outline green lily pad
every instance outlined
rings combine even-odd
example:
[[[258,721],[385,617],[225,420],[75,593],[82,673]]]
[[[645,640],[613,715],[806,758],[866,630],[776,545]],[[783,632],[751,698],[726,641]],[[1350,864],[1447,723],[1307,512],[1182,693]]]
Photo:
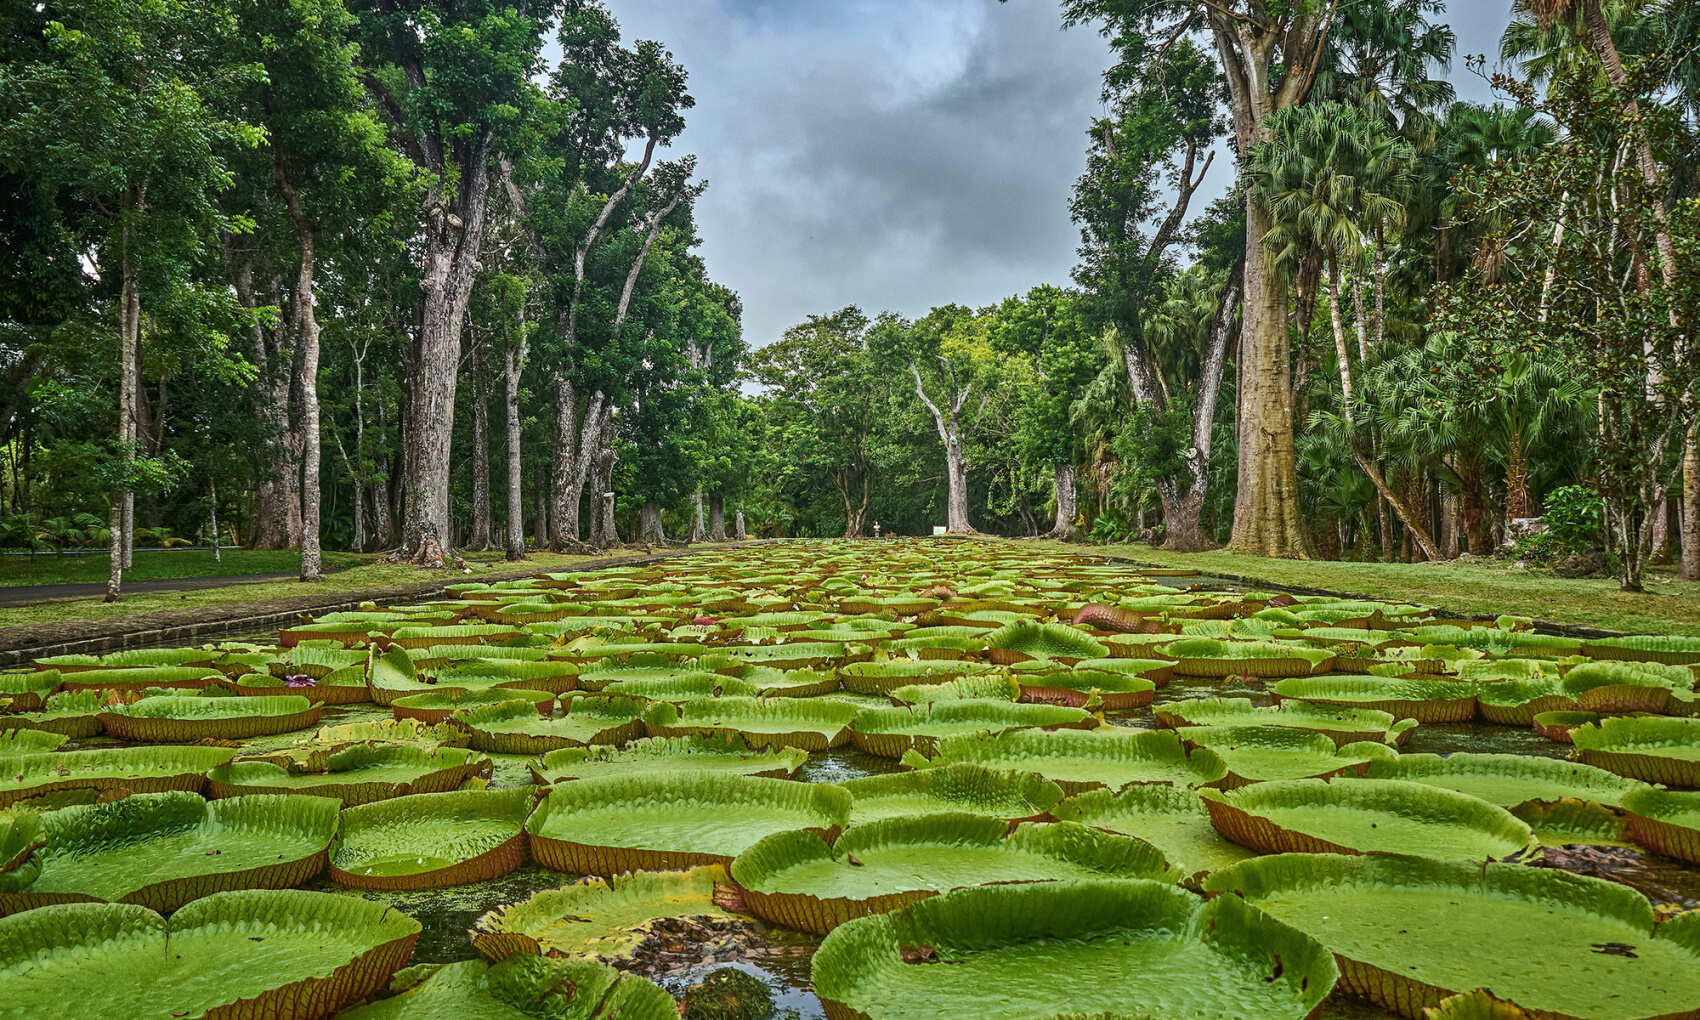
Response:
[[[330,876],[339,884],[355,888],[388,890],[436,888],[489,880],[511,872],[525,862],[526,846],[523,824],[533,805],[531,790],[525,788],[498,790],[468,790],[397,797],[347,809],[342,814],[340,828],[330,860]]]
[[[294,890],[246,890],[216,893],[190,903],[168,918],[136,905],[79,903],[49,906],[0,919],[0,1013],[14,1018],[113,1015],[113,987],[123,988],[122,1014],[135,1017],[206,1016],[321,1017],[380,989],[407,960],[422,925],[387,905],[352,897]]]
[[[320,710],[303,697],[290,695],[238,698],[210,698],[187,695],[148,696],[132,703],[111,706],[98,715],[107,734],[121,739],[155,743],[186,743],[206,739],[241,739],[288,732],[318,725]]]
[[[978,765],[959,763],[907,772],[858,778],[839,784],[851,797],[851,824],[861,825],[885,819],[936,813],[964,813],[1010,821],[1039,818],[1063,798],[1063,788],[1033,772],[997,771]]]
[[[556,1020],[678,1020],[678,1005],[667,991],[640,976],[623,973],[596,961],[519,956],[491,966],[477,960],[413,968],[397,976],[397,984],[414,977],[422,979],[391,997],[338,1014],[339,1020],[530,1020],[543,1016]]]
[[[1675,700],[1683,708],[1671,714],[1691,714],[1685,707],[1694,701],[1695,675],[1684,667],[1647,662],[1604,661],[1580,664],[1564,674],[1561,684],[1563,691],[1573,698],[1577,709],[1606,713],[1665,713]]]
[[[1056,805],[1051,812],[1059,820],[1070,821],[1136,837],[1154,846],[1191,881],[1253,856],[1253,852],[1222,837],[1212,824],[1202,798],[1196,791],[1183,788],[1135,785],[1119,791],[1100,789],[1073,796]]]
[[[1659,854],[1692,863],[1700,863],[1700,792],[1671,791],[1641,786],[1625,796],[1620,804],[1628,815],[1628,830],[1636,843]]]
[[[322,799],[264,795],[209,802],[188,791],[134,795],[119,801],[68,807],[43,815],[42,846],[33,859],[39,872],[31,883],[0,893],[0,914],[61,902],[98,901],[130,903],[169,913],[192,900],[220,891],[253,888],[286,888],[302,884],[325,869],[327,850],[338,827],[337,805]]]
[[[1229,641],[1210,638],[1185,638],[1162,646],[1163,652],[1177,660],[1175,670],[1178,675],[1208,677],[1247,676],[1268,678],[1301,677],[1326,671],[1335,659],[1332,652],[1301,644],[1286,644],[1252,641]]]
[[[661,918],[688,917],[720,923],[734,922],[739,917],[718,904],[717,888],[730,885],[725,869],[718,865],[705,865],[681,871],[621,873],[606,879],[592,877],[576,883],[538,892],[526,900],[496,908],[479,917],[469,933],[475,949],[493,962],[518,954],[558,957],[592,957],[612,963],[629,959],[652,934],[652,923]]]
[[[1361,709],[1291,700],[1269,707],[1255,707],[1250,698],[1205,698],[1172,702],[1154,708],[1154,715],[1159,724],[1172,728],[1192,726],[1264,726],[1302,730],[1326,735],[1339,746],[1360,741],[1375,741],[1397,746],[1405,745],[1418,725],[1415,719],[1397,719],[1390,713],[1374,709]]]
[[[1462,792],[1508,809],[1530,801],[1549,801],[1570,798],[1616,806],[1625,795],[1642,788],[1643,784],[1582,763],[1525,755],[1474,753],[1456,753],[1445,757],[1429,754],[1407,754],[1396,759],[1371,763],[1365,775],[1370,778],[1406,780]]]
[[[669,671],[661,676],[623,678],[607,684],[602,690],[610,694],[619,694],[651,700],[678,702],[722,696],[753,697],[758,693],[756,687],[738,678],[705,671]]]
[[[1317,676],[1288,678],[1271,685],[1268,689],[1279,704],[1291,699],[1316,704],[1385,711],[1399,718],[1412,718],[1423,724],[1469,721],[1476,713],[1477,689],[1475,684],[1456,681],[1390,678],[1375,676]]]
[[[1247,861],[1206,879],[1208,893],[1236,893],[1274,917],[1318,939],[1333,952],[1341,967],[1340,990],[1409,1017],[1457,992],[1485,988],[1541,1016],[1619,1020],[1686,1015],[1700,1008],[1700,913],[1655,925],[1653,907],[1640,893],[1608,881],[1518,865],[1389,857],[1288,854]]]
[[[905,764],[948,765],[958,763],[978,764],[994,769],[1036,772],[1053,781],[1070,794],[1100,787],[1119,789],[1131,784],[1146,783],[1194,787],[1220,783],[1227,775],[1227,765],[1214,752],[1204,749],[1188,753],[1174,733],[1107,728],[1093,731],[1015,731],[993,736],[954,737],[941,741],[932,761],[905,759]]]
[[[1186,726],[1175,731],[1189,748],[1204,747],[1216,753],[1227,765],[1229,775],[1218,785],[1223,789],[1232,789],[1252,783],[1276,780],[1331,777],[1343,774],[1357,775],[1372,762],[1397,757],[1397,752],[1377,741],[1362,741],[1337,747],[1332,739],[1322,734],[1280,727],[1252,726]]]
[[[642,714],[643,727],[652,738],[700,735],[738,735],[755,747],[796,748],[806,751],[820,751],[849,742],[849,726],[857,711],[852,706],[827,700],[797,699],[762,699],[733,697],[687,701],[678,705],[663,702],[652,704]]]
[[[251,760],[222,764],[205,774],[211,796],[219,798],[258,793],[288,792],[336,798],[349,807],[407,794],[447,792],[458,788],[474,776],[488,778],[492,771],[491,760],[466,748],[441,747],[428,750],[409,744],[370,745],[357,743],[325,756],[323,760],[282,765],[269,761]]]
[[[176,790],[200,791],[206,783],[205,772],[229,761],[234,752],[231,748],[179,746],[90,749],[14,755],[0,758],[0,808],[20,800],[71,790],[101,790],[123,788],[135,793],[149,793]]]
[[[531,703],[508,701],[449,716],[448,724],[468,732],[472,748],[495,753],[538,754],[564,747],[622,744],[644,733],[641,718],[646,703],[639,699],[614,695],[572,694],[561,699],[562,714],[542,717]]]
[[[991,661],[1004,664],[1034,659],[1070,663],[1083,659],[1101,658],[1109,655],[1109,649],[1083,630],[1066,624],[1016,620],[986,635],[985,640]]]
[[[530,770],[537,783],[546,784],[582,779],[658,772],[721,773],[791,779],[807,760],[807,752],[794,748],[755,750],[738,735],[697,736],[640,739],[623,747],[563,748],[546,753]]]
[[[1690,665],[1700,663],[1700,637],[1637,635],[1621,637],[1589,640],[1581,644],[1582,653],[1596,659],[1608,659],[1655,662],[1671,665]]]
[[[59,691],[63,683],[63,674],[56,670],[41,670],[33,672],[0,673],[0,709],[17,712],[27,712],[41,709],[45,702]]]
[[[707,864],[724,864],[765,835],[789,829],[813,829],[833,834],[849,821],[850,795],[837,787],[734,775],[665,773],[582,780],[552,786],[526,824],[533,859],[551,869],[580,874],[610,875],[633,869],[657,870]]]
[[[933,895],[968,886],[1097,878],[1138,878],[1172,881],[1178,877],[1158,849],[1144,842],[1071,823],[1022,824],[1011,830],[1003,820],[968,814],[939,814],[884,820],[852,828],[830,845],[816,833],[804,831],[775,833],[753,845],[734,860],[729,869],[751,911],[768,921],[821,935],[854,918],[897,909]]]
[[[1673,786],[1700,787],[1700,718],[1617,717],[1603,719],[1598,724],[1575,727],[1570,734],[1580,760],[1630,778]]]
[[[69,691],[92,690],[107,690],[139,694],[150,688],[177,688],[187,690],[200,689],[223,679],[223,674],[210,666],[202,667],[159,666],[116,669],[102,667],[63,675],[64,689]]]
[[[516,701],[528,704],[542,717],[551,716],[556,696],[552,692],[503,687],[488,689],[456,689],[436,690],[399,697],[390,703],[395,719],[414,719],[427,724],[441,723],[455,713]]]
[[[87,738],[103,731],[98,714],[110,704],[105,692],[94,690],[73,692],[63,692],[49,696],[38,709],[0,716],[0,730],[29,729],[61,734],[74,739]]]
[[[857,919],[834,929],[812,959],[812,985],[831,1015],[899,1020],[956,1016],[1009,1020],[1071,1016],[1108,1018],[1193,1017],[1299,1020],[1316,1007],[1334,985],[1337,971],[1327,949],[1231,896],[1204,902],[1175,886],[1141,880],[1090,881],[968,888],[931,898],[894,912]]]
[[[910,684],[892,689],[888,695],[891,702],[916,705],[963,700],[1016,701],[1021,693],[1021,685],[1011,677],[999,674],[965,676],[939,683]]]
[[[851,741],[862,750],[881,757],[900,758],[911,749],[927,754],[936,749],[939,740],[960,735],[999,733],[1017,729],[1093,728],[1099,721],[1085,710],[1053,705],[1028,705],[997,701],[963,701],[938,702],[913,708],[870,708],[857,711],[851,726]]]
[[[883,659],[854,663],[841,667],[837,672],[845,688],[856,693],[888,695],[899,688],[942,683],[962,677],[983,673],[992,668],[987,664],[967,661],[926,659],[921,660],[899,659]]]
[[[1360,779],[1328,783],[1314,779],[1261,783],[1229,792],[1203,791],[1204,802],[1218,831],[1235,842],[1261,852],[1363,853],[1400,854],[1475,861],[1521,858],[1535,849],[1531,827],[1502,808],[1451,790],[1404,781]]]

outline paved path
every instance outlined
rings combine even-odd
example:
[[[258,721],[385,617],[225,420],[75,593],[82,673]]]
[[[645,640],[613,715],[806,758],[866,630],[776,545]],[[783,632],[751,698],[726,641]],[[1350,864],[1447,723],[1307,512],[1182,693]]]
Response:
[[[0,586],[0,608],[26,607],[47,602],[99,597],[105,595],[105,582],[41,585]],[[295,573],[269,573],[265,574],[201,577],[134,581],[126,579],[123,586],[124,593],[195,590],[245,584],[264,583],[295,579]]]

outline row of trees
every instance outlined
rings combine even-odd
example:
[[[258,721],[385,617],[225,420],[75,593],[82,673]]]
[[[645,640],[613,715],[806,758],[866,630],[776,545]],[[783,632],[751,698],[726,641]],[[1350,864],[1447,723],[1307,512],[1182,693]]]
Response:
[[[617,487],[641,509],[644,537],[661,540],[659,509],[703,490],[718,509],[728,468],[708,452],[743,353],[738,299],[693,254],[694,159],[663,159],[692,105],[684,71],[658,41],[626,44],[606,7],[579,0],[57,0],[0,14],[0,169],[9,277],[0,288],[0,345],[6,370],[0,419],[12,532],[29,545],[65,534],[59,523],[107,510],[82,533],[111,541],[110,597],[117,597],[138,529],[210,536],[234,525],[259,548],[300,547],[304,580],[320,575],[322,543],[397,550],[406,560],[439,566],[459,546],[524,552],[528,518],[538,544],[568,549],[616,542],[618,522],[605,495]]]
[[[1178,550],[1217,545],[1268,555],[1424,559],[1497,552],[1552,492],[1586,485],[1604,501],[1604,538],[1626,589],[1664,552],[1700,577],[1700,448],[1695,423],[1700,75],[1696,0],[1519,0],[1511,9],[1495,106],[1459,103],[1440,74],[1455,56],[1440,0],[1065,0],[1064,23],[1103,32],[1115,53],[1070,209],[1083,237],[1073,288],[1042,286],[984,309],[945,304],[914,320],[850,307],[808,318],[771,343],[746,352],[736,295],[711,280],[693,249],[694,161],[666,158],[692,104],[683,71],[658,42],[625,43],[608,9],[582,0],[67,0],[0,14],[0,230],[14,256],[0,272],[0,515],[23,541],[110,540],[114,597],[134,536],[235,531],[258,546],[302,548],[304,578],[318,574],[321,542],[441,564],[455,548],[604,547],[627,537],[725,536],[729,515],[771,535],[948,530],[1157,539]],[[1224,150],[1238,167],[1230,195],[1206,204],[1198,191]]]

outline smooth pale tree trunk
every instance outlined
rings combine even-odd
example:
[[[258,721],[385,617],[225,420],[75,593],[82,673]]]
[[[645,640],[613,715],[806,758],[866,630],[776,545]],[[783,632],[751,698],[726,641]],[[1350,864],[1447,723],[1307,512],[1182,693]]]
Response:
[[[473,525],[468,547],[482,551],[494,548],[492,533],[491,484],[489,461],[490,449],[487,382],[484,351],[481,345],[473,351],[472,366],[473,398]]]
[[[1343,416],[1349,427],[1355,426],[1354,388],[1350,357],[1340,306],[1338,263],[1331,262],[1325,290],[1329,308],[1332,331],[1343,398]]]
[[[523,338],[518,350],[511,344],[506,348],[504,366],[505,384],[505,422],[507,465],[507,520],[505,536],[506,559],[513,562],[522,559],[525,553],[525,540],[523,512],[521,442],[522,438],[522,425],[519,406],[519,392],[525,352]]]
[[[1352,279],[1354,295],[1354,325],[1360,361],[1367,361],[1369,357],[1368,329],[1362,261],[1360,258],[1355,265]]]
[[[210,506],[209,519],[209,525],[213,546],[213,556],[215,563],[221,562],[221,547],[217,511],[217,493],[215,480],[209,480],[209,502]]]
[[[262,475],[256,488],[256,503],[250,547],[260,549],[295,548],[299,543],[301,530],[300,503],[297,482],[299,448],[296,444],[298,434],[291,426],[291,386],[281,365],[282,347],[274,330],[255,320],[251,326],[252,359],[259,375],[252,389],[256,417],[263,424],[265,435],[260,453]],[[251,312],[258,307],[253,288],[251,264],[243,260],[236,268],[234,286],[242,305]],[[274,279],[274,297],[281,286]]]
[[[855,539],[864,537],[869,496],[869,491],[865,479],[862,488],[862,494],[859,502],[853,502],[850,494],[849,479],[847,478],[838,487],[845,508],[846,524],[844,539]]]
[[[134,459],[135,421],[134,364],[139,343],[139,294],[136,268],[132,250],[133,238],[132,216],[137,214],[139,203],[127,197],[124,223],[122,227],[119,376],[120,380],[118,439],[124,469],[127,474]],[[109,572],[105,601],[116,601],[121,597],[122,574],[125,567],[125,501],[130,492],[127,478],[111,499],[109,518],[110,541]]]
[[[302,464],[300,545],[301,551],[300,580],[305,581],[322,580],[320,469],[321,463],[320,407],[317,392],[317,380],[320,357],[320,331],[314,308],[314,277],[316,265],[315,235],[300,198],[289,178],[281,152],[277,152],[274,164],[276,178],[297,237],[300,259],[294,295],[292,299],[296,339],[301,346],[297,354],[299,371],[293,387],[301,402],[301,460]]]
[[[927,396],[917,368],[911,360],[909,367],[914,378],[917,396],[931,413],[946,454],[947,482],[947,532],[954,534],[971,534],[975,531],[968,517],[965,453],[961,429],[960,412],[972,388],[972,382],[950,394],[947,414]],[[954,381],[954,369],[947,376]],[[948,370],[950,365],[941,358]]]
[[[1286,326],[1286,288],[1262,241],[1271,228],[1270,214],[1248,193],[1245,268],[1245,307],[1240,344],[1241,385],[1239,397],[1238,444],[1238,487],[1230,546],[1237,552],[1304,559],[1310,557],[1296,473],[1289,336]]]
[[[617,458],[613,448],[614,437],[611,408],[605,405],[600,416],[600,427],[595,441],[594,492],[597,509],[591,544],[598,549],[608,548],[620,543],[615,518],[615,494],[612,488],[612,475]]]
[[[1383,231],[1382,227],[1377,226],[1373,258],[1374,320],[1373,330],[1374,340],[1379,349],[1385,338],[1386,319],[1385,300],[1385,279],[1387,267]],[[1366,351],[1363,357],[1369,357]]]
[[[741,508],[735,510],[735,521],[734,536],[737,541],[744,541],[747,537],[747,532],[744,514]]]
[[[353,499],[353,536],[351,546],[356,552],[364,549],[368,540],[367,524],[366,487],[360,480],[360,476],[355,464],[350,458],[339,434],[333,429],[332,434],[349,476],[353,481],[352,489]]]
[[[575,417],[578,412],[576,391],[569,376],[559,371],[554,378],[556,402],[555,413],[555,445],[552,461],[552,496],[550,528],[557,552],[581,547],[579,514],[587,477],[596,453],[603,412],[606,406],[605,396],[599,390],[591,396],[581,417]]]
[[[1059,461],[1054,464],[1054,484],[1056,511],[1054,526],[1046,536],[1065,539],[1074,537],[1076,530],[1075,522],[1078,514],[1078,494],[1074,464],[1070,461]]]
[[[404,434],[407,462],[402,547],[403,558],[416,564],[443,567],[452,548],[449,494],[452,436],[462,328],[478,266],[478,256],[484,231],[490,176],[490,136],[488,132],[472,149],[472,158],[460,169],[459,200],[434,206],[427,220],[418,357],[409,378],[410,412]]]
[[[694,496],[694,512],[690,542],[701,542],[705,540],[707,533],[704,510],[704,497],[702,489],[699,483]]]
[[[643,542],[654,545],[661,545],[666,543],[662,519],[662,509],[659,503],[653,500],[644,501],[640,511],[640,529]]]
[[[1700,581],[1700,421],[1696,421],[1687,434],[1683,454],[1683,473],[1681,509],[1681,554],[1680,575],[1683,579]]]
[[[717,491],[709,497],[709,536],[712,541],[723,542],[727,540],[726,523],[724,508],[724,496]]]

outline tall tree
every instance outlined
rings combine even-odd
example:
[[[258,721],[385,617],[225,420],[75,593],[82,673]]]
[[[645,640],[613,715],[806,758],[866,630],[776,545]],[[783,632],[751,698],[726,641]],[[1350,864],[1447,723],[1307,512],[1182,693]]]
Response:
[[[1257,0],[1063,0],[1067,23],[1101,22],[1122,53],[1149,57],[1195,28],[1202,29],[1217,52],[1226,84],[1236,149],[1243,154],[1271,139],[1269,117],[1304,100],[1310,90],[1336,16],[1337,0],[1273,4]],[[1294,445],[1292,368],[1288,329],[1288,287],[1262,242],[1272,223],[1267,210],[1247,189],[1243,313],[1239,347],[1238,486],[1231,544],[1237,551],[1282,556],[1308,557],[1309,547],[1298,491]],[[1131,76],[1142,70],[1124,59],[1124,74]]]
[[[358,37],[367,66],[366,81],[387,117],[391,140],[427,180],[419,249],[421,308],[408,382],[402,555],[414,563],[442,566],[452,546],[449,507],[450,452],[462,329],[482,246],[493,174],[500,154],[525,147],[539,98],[531,80],[543,70],[541,57],[546,30],[559,8],[558,0],[358,0],[350,6],[360,17]]]

